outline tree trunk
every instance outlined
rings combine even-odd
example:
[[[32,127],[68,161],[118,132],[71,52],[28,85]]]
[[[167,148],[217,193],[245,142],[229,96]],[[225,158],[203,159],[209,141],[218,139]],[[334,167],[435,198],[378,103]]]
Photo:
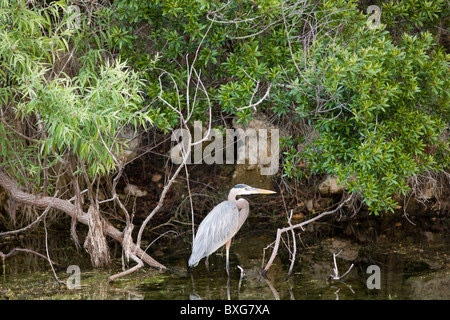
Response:
[[[20,203],[26,204],[45,209],[52,203],[51,208],[62,211],[73,217],[75,216],[75,205],[67,200],[56,198],[54,199],[48,196],[40,196],[27,193],[19,189],[16,183],[3,172],[0,171],[0,186],[10,193],[12,199]],[[140,248],[137,249],[136,255],[146,263],[152,267],[164,270],[168,270],[166,267],[155,260],[147,254]],[[104,225],[105,233],[122,244],[123,238],[123,233],[110,224],[106,221],[104,221]],[[76,215],[76,219],[83,224],[88,225],[88,221],[87,214],[83,212],[82,214]],[[132,244],[133,251],[135,248],[135,244]]]

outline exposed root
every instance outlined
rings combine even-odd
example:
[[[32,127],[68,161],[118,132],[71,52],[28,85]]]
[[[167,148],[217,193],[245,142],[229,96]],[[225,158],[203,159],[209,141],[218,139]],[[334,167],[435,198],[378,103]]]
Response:
[[[109,249],[104,233],[104,229],[103,225],[98,209],[93,205],[91,205],[88,210],[87,214],[89,230],[86,239],[84,243],[84,247],[90,255],[91,261],[94,267],[101,267],[110,265],[111,261]]]

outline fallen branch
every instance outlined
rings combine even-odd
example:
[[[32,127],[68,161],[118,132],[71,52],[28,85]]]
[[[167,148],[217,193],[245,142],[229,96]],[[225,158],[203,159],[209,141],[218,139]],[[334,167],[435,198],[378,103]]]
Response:
[[[58,193],[58,191],[57,189],[54,196],[49,204],[42,214],[33,222],[27,226],[20,229],[9,231],[4,232],[0,232],[0,236],[5,236],[19,233],[27,230],[31,228],[39,222],[48,212],[51,208],[54,200],[56,197]]]
[[[6,174],[0,171],[0,186],[10,193],[11,197],[16,201],[25,204],[34,206],[38,208],[46,208],[51,204],[51,208],[67,213],[72,218],[75,214],[76,207],[68,200],[50,197],[42,197],[32,194],[20,190],[15,182]],[[168,270],[166,267],[155,260],[141,249],[132,244],[132,250],[136,252],[137,255],[141,257],[142,261],[152,267],[164,270]],[[106,220],[104,223],[105,233],[122,244],[123,241],[123,233],[110,224]],[[78,221],[88,226],[88,217],[86,213],[83,212],[76,217]]]
[[[303,226],[320,219],[325,216],[333,214],[337,212],[348,202],[352,199],[353,195],[350,195],[347,199],[340,203],[336,209],[330,211],[324,212],[320,214],[315,217],[303,222],[280,229],[277,230],[277,234],[272,254],[270,258],[262,272],[262,274],[265,278],[269,268],[270,268],[278,252],[281,237],[284,232],[291,231],[297,228],[303,228]],[[291,267],[292,269],[292,264]]]

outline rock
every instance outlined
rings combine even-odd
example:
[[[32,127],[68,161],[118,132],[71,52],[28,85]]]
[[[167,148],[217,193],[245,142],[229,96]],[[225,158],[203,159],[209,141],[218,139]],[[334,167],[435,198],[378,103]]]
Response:
[[[270,121],[264,118],[260,118],[251,120],[244,126],[233,121],[233,129],[235,129],[235,133],[242,132],[244,142],[242,145],[236,144],[238,157],[236,167],[231,184],[243,183],[262,188],[271,189],[273,184],[272,177],[279,169],[279,144],[278,140],[279,134],[279,129],[273,125]]]
[[[434,236],[432,232],[426,231],[424,231],[422,232],[425,237],[427,241],[428,242],[432,242],[434,238]]]
[[[317,210],[321,209],[321,206],[318,201],[313,199],[309,199],[306,203],[306,207],[309,212],[313,212]]]
[[[132,160],[137,154],[138,149],[140,145],[140,137],[136,135],[135,131],[126,127],[124,127],[120,132],[118,136],[119,143],[120,142],[123,146],[123,152],[121,156],[120,157],[121,160],[125,163]]]
[[[143,191],[139,189],[136,185],[130,184],[128,184],[124,189],[125,194],[138,197],[143,197],[147,195],[147,191]]]
[[[154,174],[153,176],[152,174],[152,182],[159,182],[161,180],[162,176],[163,175],[158,174]]]
[[[312,212],[314,208],[314,204],[313,206],[314,203],[312,199],[311,199],[307,201],[306,206],[306,207],[309,212]]]
[[[406,288],[410,287],[409,298],[413,300],[428,299],[442,299],[447,300],[450,296],[450,278],[448,274],[448,271],[444,270],[444,271],[435,272],[425,276],[413,277],[409,278],[406,282]]]
[[[331,247],[329,250],[330,253],[337,253],[341,250],[342,250],[340,254],[338,256],[339,258],[348,261],[353,261],[358,257],[359,251],[357,245],[347,240],[341,239],[332,239]]]
[[[333,176],[327,176],[327,177],[324,182],[322,182],[319,186],[319,191],[322,196],[330,196],[342,194],[345,188],[345,186],[339,184],[337,178]]]

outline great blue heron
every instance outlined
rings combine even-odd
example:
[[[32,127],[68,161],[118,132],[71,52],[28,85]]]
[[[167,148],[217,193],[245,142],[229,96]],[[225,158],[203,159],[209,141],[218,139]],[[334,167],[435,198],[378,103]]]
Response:
[[[272,194],[277,192],[252,187],[244,184],[238,184],[231,189],[228,195],[228,201],[223,201],[214,208],[211,211],[200,224],[196,235],[193,242],[192,253],[188,261],[189,267],[195,267],[202,258],[206,257],[205,265],[209,274],[209,267],[208,260],[209,256],[225,244],[226,246],[226,269],[229,277],[229,250],[232,238],[242,226],[246,220],[249,214],[249,204],[247,200],[241,198],[236,201],[236,196],[242,195],[261,194]]]

